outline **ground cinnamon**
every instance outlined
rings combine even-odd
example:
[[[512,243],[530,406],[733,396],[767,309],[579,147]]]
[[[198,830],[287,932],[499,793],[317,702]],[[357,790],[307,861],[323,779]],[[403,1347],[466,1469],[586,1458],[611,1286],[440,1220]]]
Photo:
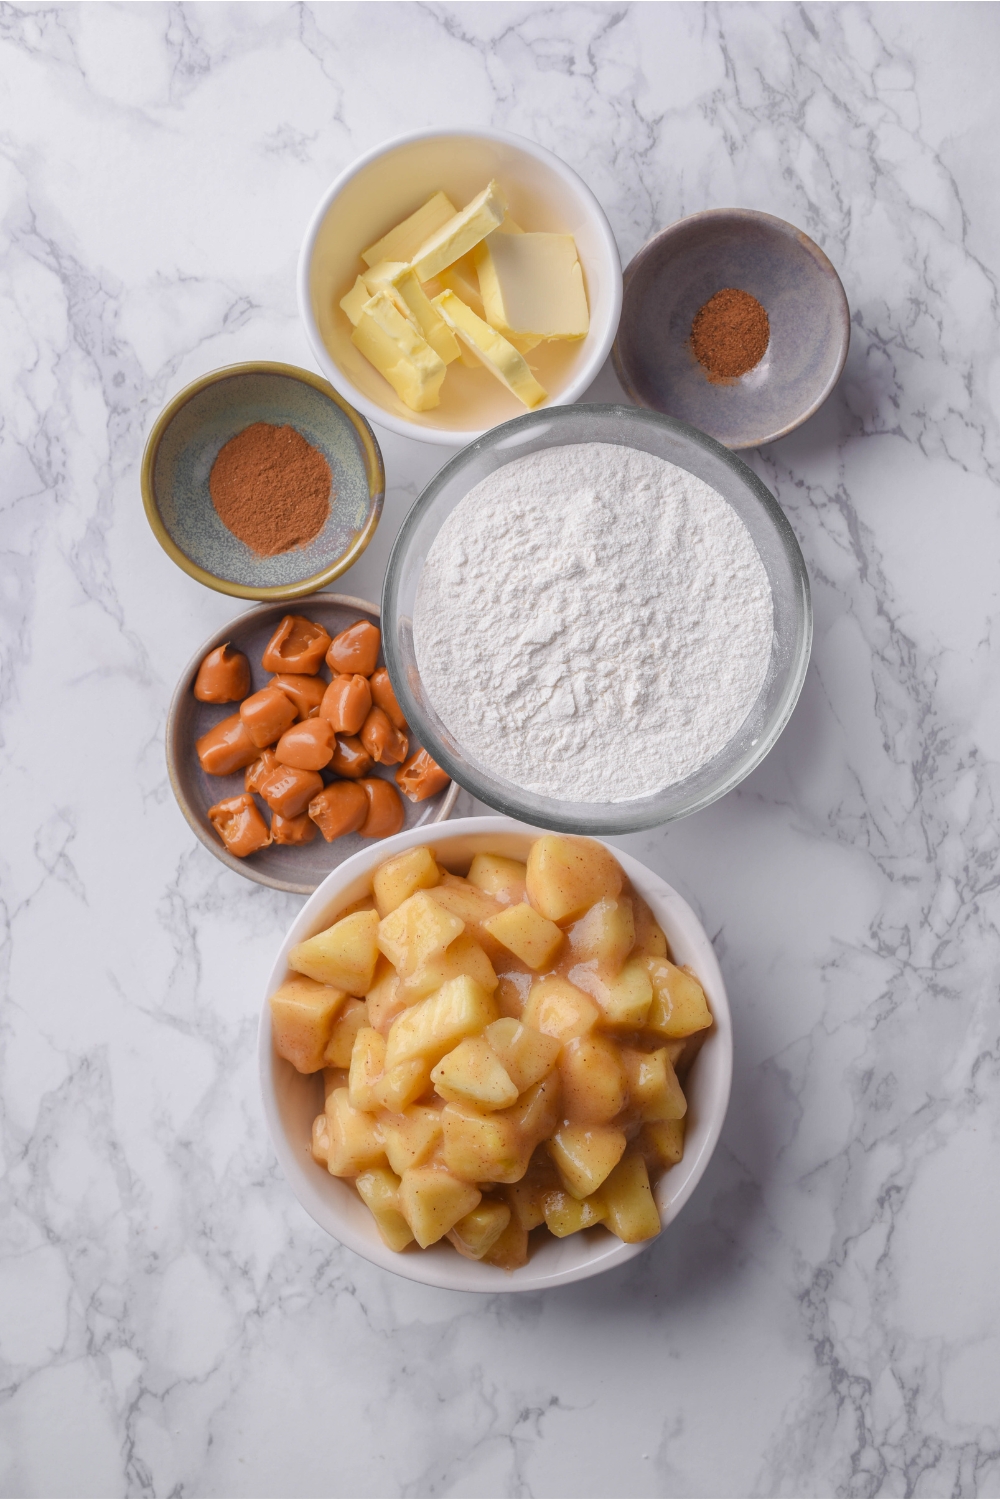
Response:
[[[726,287],[714,294],[700,309],[692,322],[691,339],[692,350],[712,381],[722,381],[743,375],[758,364],[767,349],[770,333],[768,316],[763,306],[746,291]]]
[[[259,556],[273,556],[308,544],[320,533],[330,513],[332,478],[328,461],[293,426],[254,422],[223,445],[211,469],[209,486],[212,503],[224,525]]]

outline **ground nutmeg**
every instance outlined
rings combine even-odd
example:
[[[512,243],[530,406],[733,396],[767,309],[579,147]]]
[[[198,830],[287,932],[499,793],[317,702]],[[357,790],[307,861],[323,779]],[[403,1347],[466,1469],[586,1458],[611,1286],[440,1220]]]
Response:
[[[770,333],[768,316],[763,306],[749,293],[735,288],[725,288],[715,293],[694,316],[691,333],[691,348],[711,381],[722,381],[743,375],[758,364],[767,349]]]
[[[267,558],[307,545],[320,533],[330,512],[332,478],[328,460],[293,427],[256,422],[243,429],[221,448],[210,471],[209,486],[212,503],[224,525],[256,554]]]

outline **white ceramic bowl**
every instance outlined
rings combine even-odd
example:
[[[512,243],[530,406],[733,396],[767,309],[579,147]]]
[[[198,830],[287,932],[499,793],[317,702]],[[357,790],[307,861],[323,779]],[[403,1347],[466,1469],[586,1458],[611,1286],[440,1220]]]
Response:
[[[618,327],[622,298],[622,271],[617,246],[607,218],[591,191],[574,171],[546,149],[515,135],[484,129],[476,132],[439,130],[415,132],[389,142],[364,155],[335,180],[322,199],[305,236],[298,267],[299,308],[319,367],[338,391],[369,419],[401,435],[452,446],[464,445],[492,427],[524,412],[524,406],[484,369],[449,371],[437,409],[412,413],[350,341],[351,325],[338,305],[361,268],[360,253],[441,188],[461,207],[495,177],[502,183],[513,217],[526,229],[574,234],[590,301],[590,331],[583,341],[545,344],[532,351],[530,361],[549,396],[548,405],[572,404],[591,384],[608,355]]]
[[[422,1251],[393,1252],[382,1243],[370,1214],[348,1182],[332,1177],[310,1155],[311,1124],[322,1107],[322,1075],[304,1076],[273,1051],[268,998],[289,973],[286,956],[293,945],[329,925],[343,907],[368,893],[371,873],[388,856],[429,841],[443,864],[465,867],[475,852],[489,850],[521,859],[540,832],[501,815],[457,820],[433,830],[414,828],[358,853],[330,874],[305,905],[285,938],[268,981],[259,1030],[258,1052],[265,1113],[278,1158],[296,1197],[313,1219],[334,1238],[382,1268],[426,1284],[449,1289],[491,1293],[534,1290],[584,1279],[630,1260],[651,1242],[628,1245],[601,1229],[547,1241],[535,1248],[527,1265],[511,1274],[492,1266],[465,1260],[446,1242]],[[670,1224],[690,1197],[707,1166],[719,1138],[728,1103],[732,1071],[731,1019],[723,981],[710,941],[691,908],[668,884],[629,855],[612,849],[629,878],[654,911],[680,964],[690,964],[704,985],[716,1022],[687,1077],[688,1125],[683,1161],[662,1176],[655,1190],[663,1226]]]

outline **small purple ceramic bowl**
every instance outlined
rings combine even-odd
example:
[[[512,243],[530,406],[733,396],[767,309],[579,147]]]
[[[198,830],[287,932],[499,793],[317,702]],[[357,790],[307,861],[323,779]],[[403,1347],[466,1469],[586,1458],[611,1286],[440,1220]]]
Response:
[[[843,368],[849,344],[850,310],[841,280],[828,258],[810,238],[790,224],[768,214],[747,209],[714,209],[692,215],[659,232],[642,247],[625,271],[622,315],[612,357],[622,389],[638,404],[690,423],[733,450],[756,447],[785,436],[814,414],[830,394]],[[765,307],[770,323],[770,343],[760,363],[740,378],[712,382],[690,348],[693,316],[715,292],[730,287],[747,291]]]

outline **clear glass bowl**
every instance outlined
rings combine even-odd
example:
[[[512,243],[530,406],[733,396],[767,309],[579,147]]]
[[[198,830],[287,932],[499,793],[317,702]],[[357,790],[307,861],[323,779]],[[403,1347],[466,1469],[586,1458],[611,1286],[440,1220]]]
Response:
[[[395,541],[387,569],[382,604],[384,653],[401,705],[420,742],[459,784],[490,806],[521,821],[565,832],[607,835],[643,829],[683,817],[715,801],[740,783],[768,754],[791,715],[803,683],[811,648],[812,614],[808,576],[798,543],[775,498],[745,463],[713,439],[682,422],[652,411],[615,404],[548,408],[497,426],[462,450],[434,476],[411,508]],[[737,733],[712,760],[688,777],[646,797],[623,802],[576,802],[540,796],[486,770],[470,757],[441,722],[421,682],[414,654],[412,620],[417,588],[424,562],[441,526],[459,501],[488,474],[524,455],[557,446],[595,442],[617,444],[650,453],[698,476],[725,498],[746,525],[767,571],[773,598],[774,630],[769,671],[756,703]]]

